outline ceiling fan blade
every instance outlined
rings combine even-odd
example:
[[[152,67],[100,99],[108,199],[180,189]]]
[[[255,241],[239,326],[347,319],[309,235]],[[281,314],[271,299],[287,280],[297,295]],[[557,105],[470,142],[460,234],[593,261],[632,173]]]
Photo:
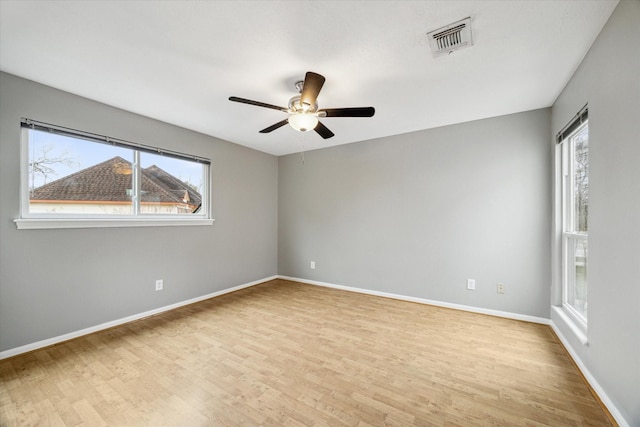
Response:
[[[334,133],[330,130],[324,125],[320,122],[318,122],[317,126],[314,128],[315,132],[319,134],[322,138],[327,139],[328,139],[334,136]]]
[[[250,100],[248,99],[232,96],[228,98],[230,99],[228,100],[232,101],[261,107],[273,109],[285,112],[288,112],[288,109],[270,104],[265,103],[257,101]]]
[[[288,119],[285,119],[281,121],[264,129],[259,131],[259,133],[269,133],[287,124],[288,124]]]
[[[303,104],[307,104],[310,106],[314,106],[319,93],[326,79],[321,75],[310,71],[306,73],[306,74],[301,95],[300,102]]]
[[[372,117],[375,113],[374,107],[360,107],[358,108],[344,108],[322,109],[318,110],[318,115],[321,117]]]

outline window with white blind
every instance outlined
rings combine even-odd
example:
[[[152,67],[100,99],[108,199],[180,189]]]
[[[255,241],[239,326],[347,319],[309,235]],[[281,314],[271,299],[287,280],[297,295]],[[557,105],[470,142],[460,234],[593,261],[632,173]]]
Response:
[[[211,223],[209,212],[209,160],[171,151],[30,120],[24,119],[22,123],[22,188],[21,217],[16,222],[19,228],[95,227],[108,226],[187,225]]]

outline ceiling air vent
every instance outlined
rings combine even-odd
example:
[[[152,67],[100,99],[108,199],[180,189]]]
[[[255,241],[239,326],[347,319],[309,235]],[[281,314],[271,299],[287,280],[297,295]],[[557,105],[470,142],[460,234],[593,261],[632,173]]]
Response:
[[[472,44],[471,25],[471,19],[469,16],[468,18],[458,21],[428,33],[429,42],[434,56],[437,57],[445,54],[449,54],[456,50],[471,46]]]

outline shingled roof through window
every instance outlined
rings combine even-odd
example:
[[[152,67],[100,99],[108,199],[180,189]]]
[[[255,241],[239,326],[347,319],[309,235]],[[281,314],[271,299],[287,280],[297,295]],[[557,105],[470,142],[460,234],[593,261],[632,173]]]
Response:
[[[162,185],[182,202],[197,206],[201,204],[201,195],[192,187],[155,165],[149,167],[142,170],[143,175]]]
[[[125,202],[131,200],[132,177],[132,163],[118,156],[106,161],[79,171],[34,189],[31,193],[30,200],[65,201],[94,201]],[[187,203],[193,206],[198,206],[201,202],[201,195],[187,184],[158,167],[154,165],[142,170],[141,183],[141,202],[171,203]]]

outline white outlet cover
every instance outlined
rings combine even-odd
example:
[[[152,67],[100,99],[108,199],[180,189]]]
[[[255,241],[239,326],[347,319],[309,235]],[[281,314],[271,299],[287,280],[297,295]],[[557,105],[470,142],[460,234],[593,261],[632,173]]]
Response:
[[[475,290],[475,280],[473,279],[467,279],[467,289],[470,290]]]

